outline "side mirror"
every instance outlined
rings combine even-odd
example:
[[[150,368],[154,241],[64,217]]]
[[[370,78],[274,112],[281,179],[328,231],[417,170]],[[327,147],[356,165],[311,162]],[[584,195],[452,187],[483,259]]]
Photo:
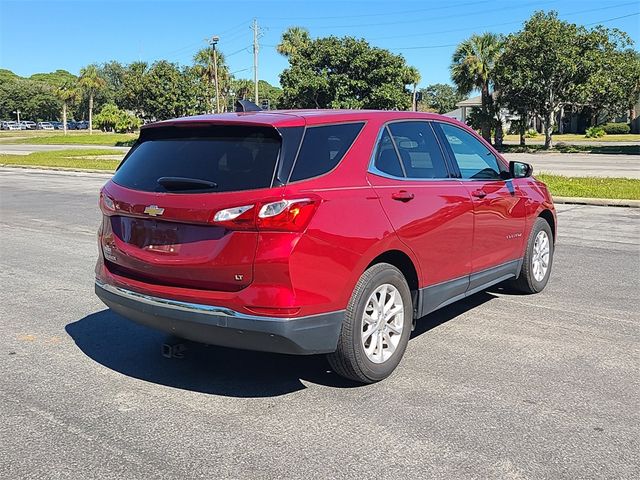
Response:
[[[511,178],[523,178],[531,176],[533,172],[533,167],[529,164],[523,162],[511,161],[509,163],[509,173]]]

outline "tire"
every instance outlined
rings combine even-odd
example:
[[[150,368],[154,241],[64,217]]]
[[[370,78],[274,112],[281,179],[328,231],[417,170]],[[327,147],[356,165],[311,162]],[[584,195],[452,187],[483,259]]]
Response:
[[[382,380],[390,375],[398,365],[405,351],[412,330],[413,310],[411,293],[405,278],[397,268],[387,263],[380,263],[371,267],[364,272],[357,283],[347,307],[336,352],[326,355],[334,372],[344,377],[362,383],[372,383]],[[380,308],[384,311],[386,305],[390,305],[384,317],[380,317]],[[377,301],[384,295],[383,308]],[[402,304],[400,314],[398,310],[398,301]],[[399,329],[400,322],[403,328]]]
[[[513,286],[516,290],[526,294],[532,294],[541,292],[545,287],[548,282],[550,275],[553,261],[554,247],[553,236],[550,225],[545,219],[538,217],[535,222],[532,229],[528,240],[527,247],[519,275],[512,283]],[[548,251],[545,274],[541,276],[541,270],[537,270],[536,261],[540,259],[540,255],[536,251],[536,240],[539,236],[546,237],[548,244]]]

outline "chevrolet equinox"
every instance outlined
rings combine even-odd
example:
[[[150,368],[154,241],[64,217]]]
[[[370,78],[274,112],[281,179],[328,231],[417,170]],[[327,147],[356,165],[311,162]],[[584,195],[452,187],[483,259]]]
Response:
[[[126,318],[189,340],[214,345],[292,354],[326,354],[335,373],[366,384],[388,377],[402,359],[416,318],[508,279],[516,289],[526,293],[540,292],[548,282],[553,258],[557,214],[546,186],[534,178],[529,164],[507,161],[465,124],[435,114],[389,111],[298,110],[244,112],[191,117],[148,124],[100,194],[101,221],[95,291],[106,305]]]

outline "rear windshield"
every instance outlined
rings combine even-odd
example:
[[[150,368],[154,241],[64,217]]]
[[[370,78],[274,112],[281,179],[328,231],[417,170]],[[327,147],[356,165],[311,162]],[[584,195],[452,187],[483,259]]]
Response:
[[[271,187],[281,143],[280,136],[275,129],[267,127],[216,126],[197,128],[158,127],[143,131],[140,142],[135,146],[114,175],[113,181],[121,186],[142,191],[182,193],[221,192],[264,188]]]

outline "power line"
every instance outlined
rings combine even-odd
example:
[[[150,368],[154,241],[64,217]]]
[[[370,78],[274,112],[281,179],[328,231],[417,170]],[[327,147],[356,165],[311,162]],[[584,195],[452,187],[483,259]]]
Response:
[[[240,23],[220,33],[220,36],[225,35],[242,27],[246,24],[250,23],[252,21],[250,20],[245,20]]]
[[[621,16],[611,18],[590,23],[589,24],[585,24],[585,26],[590,26],[608,22],[616,20],[630,17],[640,15],[640,12],[637,12],[633,13]]]
[[[233,72],[228,73],[231,75],[242,72],[247,71],[253,70],[252,69],[252,67],[248,67],[243,69],[233,71]]]
[[[358,17],[369,17],[384,16],[404,14],[413,14],[417,12],[445,10],[451,8],[449,4],[441,7],[433,7],[401,11],[389,11],[382,13],[359,14]],[[262,17],[263,20],[315,20],[319,19],[323,20],[326,19],[344,19],[344,15],[339,16],[325,16],[303,17]],[[486,3],[490,3],[493,0],[482,0],[480,1],[469,2],[461,4],[457,4],[456,7],[460,7]]]
[[[382,40],[423,36],[435,35],[447,33],[453,33],[470,30],[466,27],[464,28],[460,28],[436,31],[424,33],[400,35],[380,37],[376,37],[377,40]],[[592,12],[605,10],[631,5],[636,5],[638,2],[627,2],[622,4],[610,5],[610,6],[572,12],[562,15],[563,17]],[[477,30],[523,23],[526,19],[522,19],[522,20],[499,23],[481,26],[474,26],[473,28]],[[591,23],[586,25],[592,25]]]
[[[388,22],[383,22],[364,24],[327,25],[312,27],[315,29],[320,29],[327,30],[325,29],[347,28],[370,27],[388,26],[393,25],[416,23],[423,23],[428,21],[449,19],[452,18],[460,18],[460,13],[435,17],[422,18],[418,19],[414,18],[410,20],[403,20]],[[543,2],[537,1],[511,7],[511,9],[519,9],[532,6],[538,6],[546,4],[555,3],[555,0],[548,0]],[[493,11],[491,9],[485,9],[465,13],[468,15],[472,15],[485,13]]]
[[[227,58],[242,52],[244,51],[248,53],[249,53],[249,51],[248,49],[252,47],[252,43],[251,45],[248,45],[240,49],[228,54],[224,54],[225,57]]]

